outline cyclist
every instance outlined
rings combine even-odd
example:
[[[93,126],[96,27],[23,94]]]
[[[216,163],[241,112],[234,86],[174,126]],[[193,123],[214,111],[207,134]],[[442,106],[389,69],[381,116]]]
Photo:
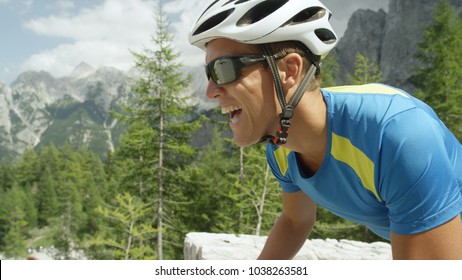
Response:
[[[208,98],[217,100],[224,114],[229,113],[234,142],[241,147],[267,141],[267,159],[282,188],[283,212],[273,226],[259,259],[290,259],[295,255],[308,236],[316,220],[316,205],[321,205],[341,217],[365,225],[378,235],[391,241],[393,259],[462,259],[462,146],[428,106],[402,90],[381,84],[371,84],[324,89],[320,87],[320,61],[334,47],[338,39],[329,22],[332,13],[320,2],[315,0],[216,0],[209,3],[192,26],[189,37],[190,43],[205,51],[206,73],[209,80],[206,94]]]

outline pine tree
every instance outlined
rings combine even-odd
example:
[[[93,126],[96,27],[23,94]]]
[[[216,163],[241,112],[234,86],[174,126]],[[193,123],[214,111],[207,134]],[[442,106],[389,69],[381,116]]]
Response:
[[[195,162],[188,166],[186,170],[180,173],[182,179],[188,187],[184,195],[189,198],[190,202],[182,212],[184,218],[182,220],[188,225],[189,231],[204,232],[216,232],[220,233],[227,232],[232,233],[237,231],[238,218],[239,212],[235,194],[239,192],[234,188],[235,179],[233,175],[238,172],[238,162],[232,156],[231,149],[228,144],[222,137],[219,130],[215,127],[209,144],[201,150]]]
[[[94,153],[87,150],[79,151],[81,165],[82,167],[83,185],[80,192],[82,199],[82,209],[85,214],[85,219],[84,223],[80,229],[80,236],[87,235],[94,235],[99,229],[101,223],[101,219],[99,215],[96,215],[96,208],[102,203],[104,194],[106,193],[108,188],[103,165],[100,158]]]
[[[12,258],[24,257],[26,254],[27,245],[26,241],[25,230],[27,223],[24,218],[24,214],[21,208],[15,206],[11,214],[11,218],[10,222],[9,229],[4,238],[4,246],[3,250],[6,256]]]
[[[15,181],[23,188],[32,188],[37,180],[39,173],[38,166],[37,153],[31,149],[27,149],[22,155],[15,163]]]
[[[45,226],[49,224],[49,219],[57,216],[58,212],[58,203],[56,195],[56,185],[52,177],[51,172],[49,167],[45,167],[45,168],[38,183],[38,190],[36,196],[36,200],[38,215],[38,225],[41,227]]]
[[[148,259],[154,259],[154,251],[151,247],[149,241],[150,237],[156,230],[151,224],[144,221],[146,216],[151,210],[149,205],[142,203],[141,199],[126,192],[127,193],[119,194],[115,197],[115,206],[99,206],[97,210],[104,218],[110,221],[106,234],[90,241],[93,246],[102,245],[110,250],[110,255],[111,259],[139,260]]]
[[[214,129],[211,143],[202,150],[195,164],[191,165],[184,174],[187,184],[193,186],[187,195],[194,202],[187,209],[189,213],[189,219],[184,219],[192,221],[190,230],[222,233],[251,234],[267,234],[281,211],[280,194],[281,190],[275,178],[270,172],[265,156],[264,145],[258,145],[242,149],[237,147],[222,135],[226,128],[219,122]]]
[[[281,190],[277,181],[271,173],[266,158],[264,145],[258,145],[245,148],[244,161],[245,174],[240,192],[244,194],[245,215],[246,219],[244,232],[259,235],[263,233],[267,234],[271,228],[274,222],[279,215],[282,207],[280,199],[281,194]]]
[[[3,250],[6,256],[11,258],[24,257],[26,253],[27,225],[24,209],[24,198],[23,191],[15,184],[6,194],[3,201],[5,209],[8,213],[8,219],[6,220],[7,226],[7,232],[3,239]]]
[[[338,78],[339,68],[338,64],[333,55],[328,55],[327,57],[323,59],[321,65],[321,69],[322,87],[329,87],[336,86],[338,82],[336,82]]]
[[[40,216],[41,222],[46,221],[54,240],[54,245],[59,251],[56,257],[65,259],[69,259],[71,251],[81,245],[79,243],[83,237],[82,228],[86,226],[87,215],[84,211],[82,203],[86,195],[85,191],[86,187],[85,182],[88,176],[84,171],[81,155],[73,150],[69,145],[59,148],[52,146],[42,149],[41,154],[39,168],[44,171],[50,169],[51,179],[44,176],[38,180],[42,183],[42,190],[44,191],[50,186],[44,186],[44,183],[51,184],[56,196],[56,214],[48,217],[44,215]],[[50,197],[46,198],[37,192],[36,199],[38,206],[40,201],[51,199],[53,201],[54,199]],[[53,191],[49,192],[53,197]]]
[[[433,23],[425,28],[423,34],[423,39],[419,45],[419,50],[417,57],[422,64],[417,69],[416,81],[420,91],[417,96],[431,106],[437,113],[440,118],[456,136],[460,140],[462,140],[462,38],[462,14],[457,14],[454,9],[447,0],[443,0],[436,8],[433,15]]]
[[[37,227],[38,223],[38,212],[35,204],[34,197],[34,193],[32,192],[34,188],[31,189],[26,189],[22,190],[21,195],[21,202],[22,200],[21,208],[23,209],[25,216],[25,220],[27,223],[27,228],[28,230],[32,230],[33,228]]]
[[[371,83],[379,83],[383,81],[382,74],[377,63],[372,61],[370,61],[368,57],[358,52],[356,55],[354,75],[352,79],[352,83],[357,85]]]
[[[7,190],[11,189],[13,183],[15,179],[15,173],[13,165],[8,163],[2,163],[0,166],[0,195],[7,191]]]
[[[188,97],[185,93],[191,77],[185,77],[182,72],[182,65],[176,61],[180,55],[171,47],[172,38],[168,29],[170,24],[161,8],[156,18],[157,33],[152,39],[155,49],[146,49],[141,53],[132,52],[135,58],[135,65],[140,75],[133,88],[134,100],[133,105],[128,107],[128,114],[125,118],[129,124],[129,137],[125,138],[126,143],[132,143],[132,147],[120,147],[123,152],[136,148],[140,151],[131,155],[131,159],[127,163],[138,172],[138,190],[144,193],[139,196],[145,198],[147,203],[152,203],[157,206],[155,218],[157,225],[157,259],[164,259],[164,233],[168,233],[169,244],[181,248],[183,242],[174,228],[175,209],[184,199],[182,185],[178,180],[177,171],[184,165],[190,162],[196,151],[189,145],[191,132],[198,128],[198,123],[187,118],[193,109],[188,103]]]

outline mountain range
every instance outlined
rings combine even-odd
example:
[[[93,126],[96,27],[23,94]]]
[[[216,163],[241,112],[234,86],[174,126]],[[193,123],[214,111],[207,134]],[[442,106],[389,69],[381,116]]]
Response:
[[[53,144],[57,146],[68,144],[75,148],[82,147],[87,148],[103,156],[116,147],[123,128],[111,115],[110,111],[120,111],[122,105],[127,103],[130,97],[130,89],[135,75],[104,66],[96,69],[82,61],[68,77],[56,78],[46,72],[29,71],[20,74],[16,80],[9,85],[0,82],[0,162],[16,157],[29,148],[36,148],[44,145]],[[438,1],[432,0],[391,0],[388,12],[383,11],[359,10],[350,18],[346,32],[333,52],[340,67],[340,83],[346,82],[348,75],[354,71],[354,61],[356,53],[360,52],[379,64],[384,78],[384,82],[408,90],[411,94],[415,87],[413,81],[414,69],[419,64],[415,57],[422,34],[423,27],[431,22],[432,13]],[[199,93],[195,102],[201,110],[210,109],[214,104],[207,101],[204,95],[207,83],[201,65],[196,68],[184,69],[194,77],[190,91]],[[458,0],[449,1],[458,11],[462,11],[462,1]]]
[[[112,68],[93,69],[90,65],[81,62],[69,77],[55,78],[46,72],[24,72],[9,86],[0,83],[0,159],[14,158],[28,148],[32,148],[52,143],[58,145],[69,144],[74,147],[85,147],[100,153],[112,150],[121,131],[116,119],[112,118],[110,110],[120,110],[121,105],[126,103],[129,97],[130,78],[127,74]]]

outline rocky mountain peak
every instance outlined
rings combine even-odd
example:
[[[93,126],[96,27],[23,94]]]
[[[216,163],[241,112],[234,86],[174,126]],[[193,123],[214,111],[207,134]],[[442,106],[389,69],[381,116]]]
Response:
[[[32,71],[28,71],[22,72],[17,78],[16,80],[12,82],[11,87],[13,87],[19,84],[24,83],[33,83],[36,81],[40,81],[45,84],[49,85],[55,82],[56,79],[48,72],[44,71]]]
[[[80,64],[76,66],[70,75],[69,78],[76,80],[84,78],[95,72],[95,69],[90,65],[85,62],[81,62]]]
[[[419,63],[415,56],[418,50],[418,43],[421,41],[424,27],[429,25],[432,21],[433,12],[439,1],[431,0],[417,0],[413,1],[399,0],[390,0],[388,12],[386,13],[382,10],[376,11],[358,10],[351,17],[346,31],[333,53],[336,57],[339,64],[342,83],[347,82],[348,75],[353,74],[355,57],[358,51],[372,60],[378,63],[383,74],[384,82],[405,89],[412,93],[415,88],[412,82],[415,69]],[[458,10],[462,11],[462,0],[449,0],[450,4]]]
[[[341,70],[340,75],[342,82],[346,82],[348,75],[354,72],[356,54],[360,53],[367,56],[371,60],[380,63],[381,61],[381,49],[387,15],[386,12],[381,9],[379,11],[365,10],[359,10],[353,13],[349,21],[347,29],[344,34],[337,47],[333,50],[333,54],[336,56]]]

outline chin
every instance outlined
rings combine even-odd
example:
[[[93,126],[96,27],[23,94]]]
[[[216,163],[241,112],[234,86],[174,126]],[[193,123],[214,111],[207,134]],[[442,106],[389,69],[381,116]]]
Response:
[[[258,141],[259,140],[253,141],[252,141],[249,139],[242,139],[235,137],[233,139],[234,144],[242,148],[250,146],[257,143]]]
[[[242,148],[250,146],[250,145],[252,145],[247,143],[234,140],[234,144]]]

